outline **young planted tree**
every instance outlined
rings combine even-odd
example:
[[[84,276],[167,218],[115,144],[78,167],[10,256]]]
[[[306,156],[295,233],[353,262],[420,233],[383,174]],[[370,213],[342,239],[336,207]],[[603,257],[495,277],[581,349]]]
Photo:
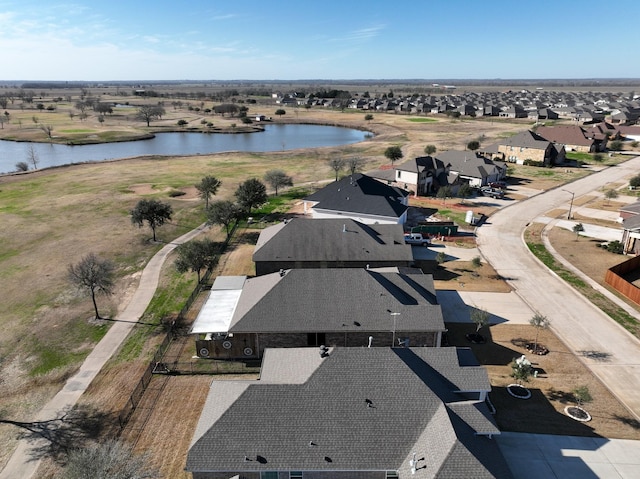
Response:
[[[448,258],[447,257],[446,253],[442,252],[444,251],[439,251],[441,252],[438,252],[435,258],[436,262],[439,266],[446,262]]]
[[[616,189],[610,189],[606,191],[604,195],[607,200],[607,205],[609,205],[610,200],[618,198],[619,195]]]
[[[171,205],[159,201],[155,199],[142,199],[137,204],[135,208],[130,212],[131,216],[131,220],[133,224],[142,227],[146,220],[153,233],[153,241],[156,241],[156,229],[171,219],[173,211]]]
[[[384,152],[384,156],[391,161],[392,166],[395,162],[403,157],[402,149],[398,146],[389,146]]]
[[[234,194],[240,206],[245,212],[250,213],[252,209],[266,203],[267,197],[266,186],[259,180],[255,178],[251,178],[240,184]]]
[[[523,355],[518,358],[513,360],[511,364],[512,371],[511,376],[515,379],[517,384],[519,385],[523,382],[528,382],[530,377],[532,374],[532,369],[531,362],[527,360],[525,356]]]
[[[490,316],[490,313],[484,309],[473,305],[470,309],[470,320],[476,325],[476,329],[475,333],[468,334],[466,335],[467,339],[473,343],[479,344],[485,342],[485,338],[479,333],[482,328],[488,324]]]
[[[533,349],[533,353],[538,354],[538,342],[539,334],[540,330],[548,328],[550,322],[547,317],[539,313],[535,313],[533,317],[529,320],[529,324],[536,329],[536,333],[534,341]]]
[[[632,177],[629,182],[629,186],[635,188],[636,188],[640,187],[640,174],[639,174]]]
[[[441,186],[438,190],[436,194],[436,197],[442,199],[444,204],[446,203],[446,199],[451,197],[452,195],[452,191],[450,186],[446,185],[447,186]]]
[[[475,256],[474,258],[473,256],[471,263],[474,269],[476,269],[480,268],[482,264],[480,256]]]
[[[195,186],[198,191],[201,198],[205,200],[205,209],[208,209],[209,205],[209,200],[211,196],[215,196],[218,190],[222,183],[218,178],[211,176],[205,176],[200,183],[196,184]]]
[[[468,183],[463,183],[458,189],[458,194],[457,192],[458,197],[462,200],[461,203],[464,203],[464,200],[472,195],[472,189],[469,185]]]
[[[264,180],[275,190],[275,195],[278,196],[278,189],[282,187],[293,186],[293,181],[291,177],[287,175],[284,171],[277,169],[266,171],[264,176]]]
[[[101,319],[97,305],[96,299],[96,295],[101,294],[106,295],[111,294],[113,287],[113,278],[115,267],[113,263],[107,260],[100,260],[94,253],[90,253],[81,259],[77,264],[68,266],[68,279],[80,289],[85,290],[91,297],[95,312],[96,319]]]
[[[588,386],[584,385],[575,388],[572,392],[576,401],[577,406],[581,408],[583,404],[591,402],[593,399],[590,393]]]
[[[584,231],[584,226],[581,224],[583,223],[576,223],[573,227],[572,229],[573,231],[576,235],[576,240],[578,239],[579,235],[579,233]]]
[[[344,159],[340,158],[331,158],[328,162],[328,163],[332,170],[334,170],[335,174],[335,181],[338,181],[339,172],[344,168],[345,164],[345,163]]]
[[[207,225],[220,225],[224,227],[226,232],[227,238],[228,240],[231,230],[232,224],[236,223],[239,217],[240,211],[236,204],[227,200],[221,200],[212,203],[207,210]]]
[[[178,272],[183,273],[189,271],[196,272],[199,284],[201,280],[201,271],[213,266],[220,251],[219,244],[207,238],[202,240],[192,240],[177,247],[176,250],[178,256],[175,261],[175,265]]]

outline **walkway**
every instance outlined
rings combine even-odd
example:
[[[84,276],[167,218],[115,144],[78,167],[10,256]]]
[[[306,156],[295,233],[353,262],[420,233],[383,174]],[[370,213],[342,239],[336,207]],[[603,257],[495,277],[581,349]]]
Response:
[[[68,380],[62,389],[44,406],[33,420],[38,421],[44,421],[59,417],[61,411],[73,407],[103,366],[118,349],[136,323],[144,313],[156,290],[160,275],[161,268],[169,254],[179,245],[188,241],[202,232],[206,226],[202,225],[166,245],[157,253],[153,257],[143,270],[138,287],[130,302],[122,313],[118,315],[107,333],[85,360],[77,373]],[[34,475],[40,463],[39,459],[33,459],[33,452],[37,443],[21,440],[13,454],[0,474],[0,479],[29,479]]]

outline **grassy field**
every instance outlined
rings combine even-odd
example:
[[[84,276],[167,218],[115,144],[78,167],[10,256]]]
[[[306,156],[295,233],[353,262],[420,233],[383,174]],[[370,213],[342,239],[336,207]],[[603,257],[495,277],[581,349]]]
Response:
[[[4,418],[27,421],[76,369],[110,324],[93,320],[91,301],[66,282],[66,269],[90,251],[117,264],[117,284],[113,296],[97,298],[103,316],[113,317],[122,310],[136,286],[140,270],[164,242],[168,242],[204,221],[203,205],[192,186],[207,174],[223,180],[217,198],[230,198],[239,182],[251,177],[262,177],[266,170],[277,168],[292,176],[295,185],[312,189],[335,176],[326,161],[335,156],[359,156],[367,161],[365,169],[374,169],[388,163],[382,154],[389,145],[401,145],[405,159],[422,155],[425,144],[435,144],[439,151],[454,148],[463,149],[469,141],[483,136],[486,145],[498,138],[530,127],[530,122],[501,120],[490,121],[431,118],[426,122],[408,121],[405,115],[377,114],[372,121],[365,121],[363,112],[288,109],[283,121],[334,124],[373,131],[376,136],[364,142],[349,146],[269,153],[233,153],[169,158],[157,157],[71,166],[0,177],[0,245],[0,276],[3,286],[2,335],[0,339],[0,409]],[[118,108],[102,122],[92,111],[83,121],[70,115],[73,102],[57,102],[55,112],[10,108],[10,120],[0,132],[0,137],[48,142],[49,138],[39,125],[51,125],[58,141],[78,141],[135,138],[150,132],[174,128],[178,119],[185,119],[197,129],[206,116],[187,108],[200,103],[184,101],[181,108],[166,107],[167,114],[148,129],[144,123],[133,120],[131,108]],[[140,198],[157,198],[169,203],[175,211],[171,223],[158,229],[159,244],[152,243],[150,229],[131,226],[129,212]],[[179,306],[179,298],[193,285],[193,276],[178,277],[169,263],[164,271],[162,287],[146,317],[157,324]],[[532,172],[516,168],[514,173],[526,181],[556,184],[576,176],[558,169]],[[148,357],[148,335],[142,332],[122,349],[120,360],[125,362]],[[0,468],[15,447],[16,430],[5,424],[0,425]],[[218,128],[230,128],[235,119],[208,116]],[[269,114],[276,106],[252,105],[250,112]],[[176,190],[186,193],[182,196],[169,196]],[[535,178],[534,174],[545,173],[544,178]],[[207,234],[219,235],[217,228]]]

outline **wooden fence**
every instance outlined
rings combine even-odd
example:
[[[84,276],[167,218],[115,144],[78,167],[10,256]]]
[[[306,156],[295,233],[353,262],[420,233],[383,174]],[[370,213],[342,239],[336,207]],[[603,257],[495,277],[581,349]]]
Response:
[[[626,297],[637,304],[640,304],[640,289],[625,278],[626,276],[640,268],[640,256],[637,256],[630,259],[608,269],[605,275],[605,282]]]

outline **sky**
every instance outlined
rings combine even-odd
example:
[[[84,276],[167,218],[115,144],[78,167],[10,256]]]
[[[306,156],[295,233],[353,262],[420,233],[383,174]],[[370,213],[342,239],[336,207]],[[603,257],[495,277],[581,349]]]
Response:
[[[619,0],[607,3],[600,0],[411,0],[381,1],[324,0],[320,2],[284,0],[128,0],[69,0],[0,0],[0,80],[100,81],[157,80],[245,80],[480,79],[640,78],[639,0]]]

